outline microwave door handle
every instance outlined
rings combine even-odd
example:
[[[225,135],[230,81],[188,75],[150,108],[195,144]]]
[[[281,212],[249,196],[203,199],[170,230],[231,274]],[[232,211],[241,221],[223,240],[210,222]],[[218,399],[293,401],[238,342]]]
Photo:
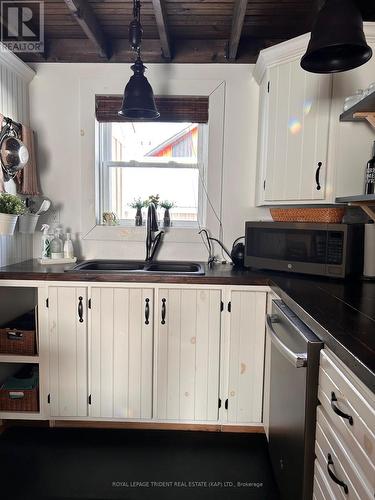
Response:
[[[272,325],[273,323],[277,322],[276,317],[271,315],[267,314],[266,318],[267,332],[270,337],[271,341],[283,356],[289,361],[297,368],[307,367],[307,353],[295,353],[284,344],[277,335]]]

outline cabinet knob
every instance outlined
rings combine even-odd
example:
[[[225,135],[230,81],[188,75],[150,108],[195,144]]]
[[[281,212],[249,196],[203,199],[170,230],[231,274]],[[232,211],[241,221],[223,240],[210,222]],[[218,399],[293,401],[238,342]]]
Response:
[[[345,413],[341,411],[338,407],[336,403],[338,402],[335,392],[332,391],[331,394],[331,407],[334,412],[339,416],[345,419],[347,419],[350,425],[353,425],[353,420],[352,416]]]
[[[322,162],[318,162],[318,166],[316,170],[315,178],[316,182],[316,188],[318,191],[321,190],[320,179],[320,171],[322,166]]]
[[[333,462],[331,454],[328,453],[327,458],[327,471],[331,479],[338,485],[342,488],[343,488],[345,494],[348,494],[348,486],[344,482],[337,478],[337,477],[331,468],[331,467],[334,468],[334,462]]]
[[[164,298],[162,299],[161,316],[161,324],[164,325],[165,325],[166,311],[166,299]]]
[[[150,308],[149,304],[149,300],[147,297],[145,300],[145,324],[148,325],[149,325]]]
[[[79,297],[78,310],[79,321],[81,324],[84,320],[83,319],[83,297],[81,296]]]

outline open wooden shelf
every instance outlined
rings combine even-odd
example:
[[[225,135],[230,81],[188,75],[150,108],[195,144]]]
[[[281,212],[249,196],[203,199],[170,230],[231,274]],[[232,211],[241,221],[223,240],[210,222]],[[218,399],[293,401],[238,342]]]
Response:
[[[367,120],[375,129],[375,92],[373,92],[355,105],[350,108],[344,112],[340,116],[340,122],[357,122]]]
[[[33,364],[39,364],[39,356],[20,355],[4,354],[0,354],[0,363],[17,363],[24,364],[22,363],[28,364],[32,363]]]
[[[11,419],[20,420],[39,420],[43,419],[41,412],[19,412],[1,411],[0,409],[0,420],[13,420]]]
[[[339,197],[335,199],[336,203],[346,203],[351,206],[359,206],[375,223],[375,194],[370,195],[359,195],[344,197]]]

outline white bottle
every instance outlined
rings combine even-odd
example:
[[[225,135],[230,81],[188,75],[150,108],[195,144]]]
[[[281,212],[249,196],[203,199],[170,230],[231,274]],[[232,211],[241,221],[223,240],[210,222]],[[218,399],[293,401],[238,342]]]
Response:
[[[44,259],[51,258],[51,249],[50,245],[51,241],[51,238],[49,234],[49,225],[45,224],[41,227],[43,234],[42,233],[41,247],[41,258]]]
[[[59,228],[55,228],[55,233],[50,245],[51,245],[51,258],[54,259],[61,259],[64,257],[63,248],[63,242],[61,238],[60,237],[60,232],[61,230]]]
[[[70,233],[66,233],[66,239],[64,243],[64,258],[67,259],[73,259],[74,257],[74,253],[73,244],[71,240],[71,235]]]

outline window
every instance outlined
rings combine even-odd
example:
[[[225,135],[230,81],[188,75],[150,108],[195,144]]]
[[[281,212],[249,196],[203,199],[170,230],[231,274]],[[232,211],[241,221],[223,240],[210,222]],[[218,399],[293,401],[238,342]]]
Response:
[[[152,195],[160,195],[160,201],[167,200],[174,203],[174,207],[170,210],[172,226],[195,226],[204,219],[203,193],[206,180],[205,158],[207,130],[207,124],[188,122],[105,122],[99,123],[99,185],[100,199],[98,214],[100,219],[103,212],[114,212],[123,225],[134,225],[136,210],[129,205],[136,199],[146,200]],[[163,208],[159,210],[161,221]]]

